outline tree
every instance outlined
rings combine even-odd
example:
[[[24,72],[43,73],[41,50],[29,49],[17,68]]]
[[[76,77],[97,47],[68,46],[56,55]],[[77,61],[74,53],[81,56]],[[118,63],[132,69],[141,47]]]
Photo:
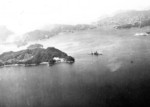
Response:
[[[50,59],[49,61],[49,65],[53,65],[57,62],[53,59]]]
[[[4,64],[1,60],[0,62],[0,66],[4,66]]]
[[[35,56],[34,55],[33,62],[37,65],[39,65],[42,61],[42,55],[40,51],[38,51]]]
[[[70,63],[74,63],[75,61],[75,59],[73,57],[69,56],[67,56],[66,59],[67,62]]]

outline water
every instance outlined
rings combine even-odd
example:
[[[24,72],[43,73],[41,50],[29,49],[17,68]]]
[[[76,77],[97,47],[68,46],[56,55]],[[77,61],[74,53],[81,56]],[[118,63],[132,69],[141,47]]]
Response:
[[[127,106],[142,105],[146,104],[149,100],[150,78],[150,72],[149,74],[150,69],[149,65],[150,65],[149,61],[147,58],[148,53],[142,57],[141,55],[137,54],[135,59],[135,56],[129,57],[129,55],[119,54],[115,55],[120,57],[113,57],[108,55],[110,54],[105,54],[101,56],[79,55],[75,56],[76,60],[75,64],[69,64],[63,63],[52,66],[42,65],[39,66],[25,67],[20,66],[16,67],[8,67],[0,68],[0,107],[92,107],[123,106]]]

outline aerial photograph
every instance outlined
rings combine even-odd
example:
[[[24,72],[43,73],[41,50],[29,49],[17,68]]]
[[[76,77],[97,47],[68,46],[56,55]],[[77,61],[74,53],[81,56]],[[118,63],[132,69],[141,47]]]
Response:
[[[150,105],[150,0],[0,0],[0,107],[149,107]]]

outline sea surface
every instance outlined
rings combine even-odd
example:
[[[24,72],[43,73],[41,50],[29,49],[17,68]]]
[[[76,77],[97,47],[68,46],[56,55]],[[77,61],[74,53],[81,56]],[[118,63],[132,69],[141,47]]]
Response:
[[[148,53],[137,53],[131,54],[121,53],[117,52],[116,55],[110,56],[110,52],[106,54],[104,51],[103,55],[97,56],[93,56],[86,54],[75,55],[76,62],[74,64],[60,63],[52,66],[44,65],[26,67],[20,66],[6,67],[0,68],[0,107],[111,107],[111,106],[115,107],[122,106],[120,107],[135,106],[144,106],[149,103],[150,95],[150,61],[148,57],[150,56]]]

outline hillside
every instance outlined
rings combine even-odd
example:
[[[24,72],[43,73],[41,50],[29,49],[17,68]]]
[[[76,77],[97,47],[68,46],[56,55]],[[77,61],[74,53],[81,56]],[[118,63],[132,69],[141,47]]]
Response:
[[[24,37],[20,39],[22,39],[20,44],[20,42],[16,43],[21,46],[21,45],[25,45],[27,43],[25,42],[34,41],[40,40],[47,39],[54,36],[60,34],[58,33],[66,32],[75,33],[73,32],[81,31],[94,28],[94,26],[92,25],[82,24],[78,24],[80,25],[54,25],[56,26],[51,25],[47,26],[49,25],[43,27],[43,28],[31,31],[26,33],[21,37]],[[51,27],[52,26],[54,27]]]
[[[118,13],[111,17],[107,17],[98,21],[97,24],[99,26],[109,25],[116,26],[120,26],[121,29],[121,27],[124,28],[139,27],[141,27],[150,26],[150,10],[143,10],[139,11],[135,10],[129,10],[131,11],[126,11]]]
[[[66,58],[68,55],[65,53],[53,47],[48,47],[47,49],[41,48],[28,49],[15,52],[11,51],[10,52],[6,52],[0,55],[0,59],[2,63],[3,62],[5,65],[12,64],[35,64],[37,65],[41,63],[42,62],[47,62],[51,60],[52,59],[54,58],[52,57]]]
[[[136,34],[137,33],[146,32],[150,32],[149,28],[150,22],[150,10],[137,11],[133,10],[131,11],[127,11],[119,13],[111,17],[107,17],[102,19],[98,21],[94,24],[88,24],[68,25],[46,25],[42,27],[39,29],[27,32],[16,39],[13,43],[3,44],[2,43],[0,51],[2,54],[2,52],[14,50],[16,51],[24,49],[30,45],[31,44],[37,44],[35,43],[41,44],[46,48],[50,46],[55,47],[68,53],[68,52],[73,54],[78,52],[83,53],[87,53],[91,51],[92,50],[94,51],[100,48],[104,48],[106,43],[106,45],[113,44],[115,41],[111,38],[115,38],[116,41],[116,36],[120,38],[122,36],[132,36]]]
[[[98,29],[104,26],[111,27],[113,27],[117,29],[123,29],[135,27],[140,27],[140,28],[148,26],[150,26],[150,10],[143,10],[139,11],[135,10],[131,10],[129,11],[125,11],[118,13],[111,17],[106,17],[97,21],[96,23],[92,24],[87,24],[69,25],[63,25],[59,24],[55,25],[46,25],[40,29],[34,30],[26,33],[21,37],[23,37],[21,41],[20,39],[21,42],[17,42],[15,43],[19,46],[23,46],[27,44],[29,42],[41,40],[48,39],[61,33],[72,33],[86,31],[96,29]]]

